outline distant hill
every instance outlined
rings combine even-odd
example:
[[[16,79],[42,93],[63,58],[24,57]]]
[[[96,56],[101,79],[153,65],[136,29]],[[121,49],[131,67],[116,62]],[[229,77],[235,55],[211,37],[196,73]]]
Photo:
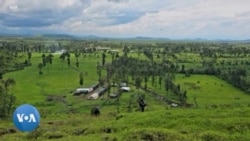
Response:
[[[28,34],[20,34],[6,33],[0,33],[0,37],[31,37],[34,35]]]
[[[76,39],[77,37],[72,35],[64,34],[42,34],[41,37],[46,38],[60,39]]]
[[[36,37],[54,39],[76,39],[77,37],[72,35],[64,34],[23,34],[7,33],[0,33],[0,37],[26,37],[31,38]]]
[[[142,36],[138,36],[133,39],[142,40],[170,40],[172,39],[161,37],[146,37]]]
[[[250,43],[250,39],[241,40],[225,39],[214,39],[196,38],[190,38],[176,39],[172,39],[164,37],[148,37],[144,36],[128,37],[105,37],[94,35],[78,35],[60,34],[49,34],[51,33],[45,34],[27,34],[9,33],[1,33],[0,31],[0,37],[9,37],[13,38],[17,37],[32,38],[37,38],[56,39],[77,39],[96,40],[104,40],[108,39],[115,40],[139,40],[141,41],[146,40],[150,40],[169,41],[180,41],[199,42],[210,42],[229,43]]]
[[[250,43],[250,39],[246,39],[246,40],[241,41],[245,43]]]
[[[94,35],[85,35],[87,36],[82,36],[79,38],[84,39],[104,39],[109,37],[102,37]]]
[[[138,36],[136,37],[134,38],[136,39],[145,40],[154,39],[152,37],[148,37]]]

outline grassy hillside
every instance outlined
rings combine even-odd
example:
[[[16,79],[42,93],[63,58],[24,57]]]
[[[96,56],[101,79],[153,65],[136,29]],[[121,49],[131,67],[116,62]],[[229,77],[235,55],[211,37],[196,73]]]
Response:
[[[176,75],[176,83],[181,84],[181,89],[187,90],[188,102],[193,104],[196,102],[198,107],[188,108],[173,108],[163,102],[159,101],[153,96],[140,90],[140,93],[145,95],[147,105],[145,113],[138,111],[138,106],[136,101],[139,95],[136,89],[132,86],[132,91],[122,95],[119,104],[114,100],[108,99],[106,94],[97,100],[88,100],[82,96],[73,96],[70,92],[79,86],[79,72],[88,72],[84,77],[84,86],[89,86],[97,83],[98,79],[96,71],[96,66],[97,62],[101,62],[101,57],[99,58],[93,56],[84,58],[80,56],[80,68],[75,68],[75,58],[73,54],[71,56],[71,67],[68,67],[67,63],[60,60],[58,55],[53,56],[53,65],[48,65],[42,69],[44,75],[39,75],[37,64],[42,61],[41,54],[33,54],[31,62],[32,66],[28,67],[21,71],[13,72],[4,75],[4,79],[10,77],[15,79],[16,83],[13,89],[17,99],[16,106],[24,103],[28,103],[37,107],[41,115],[41,123],[39,128],[33,132],[29,133],[24,133],[17,131],[17,133],[11,134],[0,135],[0,140],[8,141],[19,140],[17,141],[36,140],[57,140],[68,141],[72,140],[101,141],[130,140],[164,141],[168,140],[175,141],[200,141],[237,140],[246,141],[250,140],[250,107],[249,96],[225,82],[213,76],[199,75],[191,75],[191,77],[185,77],[181,74]],[[10,119],[1,121],[0,128],[1,133],[2,132],[15,127]],[[98,118],[90,115],[90,108],[95,105],[101,106],[101,114]],[[149,86],[151,88],[165,96],[165,90],[158,87]],[[50,102],[45,100],[49,96],[55,96],[58,98]],[[129,112],[128,105],[130,101],[132,104],[132,108]],[[111,61],[111,56],[107,56],[107,60]]]

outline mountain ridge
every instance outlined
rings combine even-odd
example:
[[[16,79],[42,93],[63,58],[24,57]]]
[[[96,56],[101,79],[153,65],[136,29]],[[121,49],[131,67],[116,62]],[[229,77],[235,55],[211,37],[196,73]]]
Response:
[[[173,39],[165,37],[157,37],[143,36],[125,37],[106,37],[94,35],[77,35],[63,34],[57,33],[53,34],[47,33],[49,34],[27,34],[9,33],[0,33],[0,37],[27,37],[34,38],[38,37],[43,38],[64,39],[97,39],[95,40],[102,39],[124,39],[143,40],[157,40],[176,41],[189,41],[204,42],[208,42],[212,41],[219,42],[239,42],[250,43],[250,39],[215,39],[197,38],[189,38],[177,39]]]

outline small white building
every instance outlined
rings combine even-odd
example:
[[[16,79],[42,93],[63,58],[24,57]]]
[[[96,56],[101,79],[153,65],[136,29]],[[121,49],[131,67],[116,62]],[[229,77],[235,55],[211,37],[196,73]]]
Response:
[[[93,88],[77,88],[74,93],[75,95],[80,94],[85,94],[89,93],[93,91]]]
[[[130,87],[121,87],[120,89],[126,92],[130,91]]]

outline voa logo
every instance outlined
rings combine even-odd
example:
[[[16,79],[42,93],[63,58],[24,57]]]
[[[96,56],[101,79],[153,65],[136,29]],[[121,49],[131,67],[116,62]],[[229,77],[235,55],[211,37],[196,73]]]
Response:
[[[13,120],[14,124],[18,130],[25,132],[33,131],[34,130],[39,126],[40,120],[40,115],[38,111],[34,106],[27,104],[23,104],[17,108],[13,114]]]
[[[24,114],[18,114],[16,115],[17,117],[19,122],[23,122],[24,120],[30,122],[36,122],[35,115],[33,114],[26,115]]]

